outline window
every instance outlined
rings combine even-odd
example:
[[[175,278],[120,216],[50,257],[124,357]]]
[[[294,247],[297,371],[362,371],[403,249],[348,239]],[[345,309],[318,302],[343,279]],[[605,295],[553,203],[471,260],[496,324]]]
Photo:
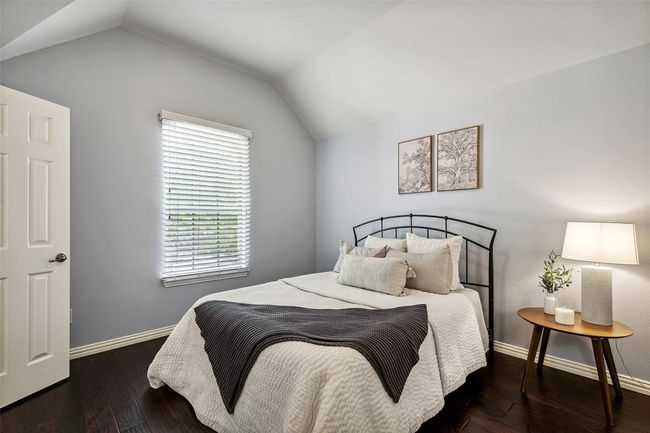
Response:
[[[190,283],[245,276],[249,269],[250,215],[251,211],[249,161],[249,142],[252,132],[165,111],[160,114],[162,125],[164,204],[164,226],[162,282],[166,287]]]

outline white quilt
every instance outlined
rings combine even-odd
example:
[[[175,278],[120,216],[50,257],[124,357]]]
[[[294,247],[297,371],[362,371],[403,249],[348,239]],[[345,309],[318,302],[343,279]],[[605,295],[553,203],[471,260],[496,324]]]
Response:
[[[408,296],[398,297],[337,284],[334,272],[307,275],[210,295],[203,297],[186,313],[162,347],[149,367],[148,376],[151,386],[157,388],[166,384],[187,399],[193,407],[200,421],[220,433],[255,432],[416,432],[422,423],[440,411],[444,403],[444,396],[464,383],[467,374],[485,365],[485,324],[479,320],[469,295],[461,293],[438,295],[411,290]],[[322,346],[301,342],[284,342],[269,347],[261,353],[249,374],[233,415],[229,414],[223,404],[199,329],[195,322],[194,307],[209,300],[222,300],[258,304],[292,305],[313,308],[385,308],[422,303],[427,305],[430,330],[420,349],[420,359],[411,372],[398,403],[394,403],[388,395],[375,371],[361,354],[351,348]]]

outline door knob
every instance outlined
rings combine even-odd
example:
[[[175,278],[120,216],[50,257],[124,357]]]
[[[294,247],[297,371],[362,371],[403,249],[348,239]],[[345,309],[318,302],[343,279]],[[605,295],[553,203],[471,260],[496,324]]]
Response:
[[[49,262],[52,263],[56,262],[58,263],[62,263],[66,261],[67,260],[67,256],[63,253],[60,253],[56,255],[54,259],[50,259]]]

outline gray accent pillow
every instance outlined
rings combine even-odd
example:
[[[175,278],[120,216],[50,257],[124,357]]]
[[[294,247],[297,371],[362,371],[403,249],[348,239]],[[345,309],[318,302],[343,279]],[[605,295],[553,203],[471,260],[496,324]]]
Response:
[[[443,239],[430,239],[419,236],[413,233],[406,233],[407,247],[407,252],[421,254],[432,253],[446,245],[449,245],[452,259],[452,281],[450,287],[451,291],[463,286],[460,284],[459,269],[459,264],[462,247],[463,238],[460,236],[455,236],[451,238]]]
[[[409,265],[406,260],[394,258],[381,258],[347,255],[343,259],[340,273],[337,280],[339,284],[351,286],[365,289],[397,296],[405,295],[404,289],[408,276],[412,275]]]
[[[393,250],[388,251],[386,258],[396,258],[406,260],[416,274],[416,278],[409,278],[406,283],[406,287],[436,294],[445,294],[449,293],[451,286],[453,267],[451,251],[449,245],[445,245],[431,253],[420,254],[414,253],[409,253]]]
[[[368,248],[378,248],[386,246],[391,249],[406,252],[407,250],[407,244],[406,239],[399,239],[385,238],[368,235],[365,241],[364,246]]]
[[[344,241],[340,241],[339,250],[340,252],[339,257],[334,267],[333,272],[339,272],[344,258],[347,255],[374,257],[382,258],[386,255],[388,248],[386,247],[376,248],[356,247],[351,245]]]

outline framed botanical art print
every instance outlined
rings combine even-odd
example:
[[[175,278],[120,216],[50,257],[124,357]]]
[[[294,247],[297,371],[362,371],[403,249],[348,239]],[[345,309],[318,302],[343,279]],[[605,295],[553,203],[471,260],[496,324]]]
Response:
[[[403,194],[429,192],[433,191],[432,172],[432,137],[429,136],[398,143],[398,193]]]
[[[480,125],[470,127],[437,134],[437,191],[446,191],[475,189],[479,188],[479,159]]]

